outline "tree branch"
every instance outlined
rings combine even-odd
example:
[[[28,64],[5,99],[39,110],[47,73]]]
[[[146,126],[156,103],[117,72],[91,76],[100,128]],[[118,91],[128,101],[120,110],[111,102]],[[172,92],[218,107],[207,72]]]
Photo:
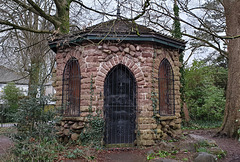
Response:
[[[72,2],[74,2],[89,10],[103,15],[111,16],[113,16],[111,17],[116,16],[115,14],[111,14],[104,12],[99,11],[89,7],[85,5],[81,2],[77,0],[72,0]]]
[[[235,39],[240,38],[240,35],[235,35],[237,36],[222,36],[222,39]]]
[[[201,46],[197,46],[199,47],[194,47],[191,51],[191,52],[186,60],[183,64],[184,65],[186,65],[189,60],[194,53],[197,49],[198,48]]]
[[[182,35],[186,36],[193,39],[198,40],[204,43],[205,43],[210,47],[218,51],[219,51],[220,54],[227,58],[228,56],[227,57],[228,53],[227,52],[215,46],[215,45],[204,39],[202,39],[198,37],[185,33],[182,33]],[[150,19],[149,21],[152,23],[157,25],[161,27],[165,30],[170,32],[171,30],[172,29],[168,29],[159,23],[155,22],[154,22]]]
[[[13,27],[9,28],[8,28],[0,30],[0,34],[2,32],[4,32],[14,29]]]
[[[175,17],[164,8],[162,9],[164,10],[168,13],[165,13],[155,9],[152,9],[152,11],[159,13],[170,18],[174,20],[177,19],[177,20],[182,22],[199,31],[203,31],[209,34],[210,35],[217,37],[221,39],[223,38],[219,36],[213,33],[212,33],[209,31],[203,28],[194,26],[194,25],[178,17],[178,18]]]
[[[182,10],[186,13],[190,15],[194,18],[197,19],[200,24],[201,24],[204,28],[197,27],[199,28],[197,29],[199,30],[203,30],[203,28],[204,30],[204,32],[210,33],[209,34],[219,38],[221,39],[221,37],[220,37],[213,31],[212,31],[210,27],[203,22],[203,19],[205,18],[200,18],[195,14],[188,9],[188,8],[183,6],[182,4],[178,2],[179,3]],[[203,14],[205,15],[208,13]],[[190,23],[187,24],[190,25]],[[204,27],[205,29],[206,27],[206,29],[205,31]],[[193,25],[192,26],[193,28]]]
[[[205,43],[209,45],[209,47],[211,47],[216,50],[220,52],[220,54],[227,58],[228,57],[228,53],[227,52],[220,49],[208,41],[197,37],[186,33],[181,33],[184,35],[190,38],[192,38],[196,40],[198,40]]]
[[[112,17],[116,16],[115,14],[111,14],[104,12],[99,11],[89,7],[85,5],[80,1],[76,0],[72,0],[72,2],[74,2],[89,10],[103,15],[112,16]],[[150,0],[146,0],[142,9],[142,12],[138,15],[131,19],[129,19],[125,18],[125,19],[130,21],[134,21],[138,19],[144,15],[146,13],[146,9],[150,6]]]
[[[35,3],[31,0],[27,0],[32,6],[39,14],[38,15],[53,23],[55,26],[59,23],[58,22],[56,19],[55,20],[53,16],[47,14]]]
[[[51,31],[47,30],[37,30],[30,28],[17,25],[7,21],[1,20],[0,19],[0,24],[7,25],[7,26],[11,26],[13,30],[14,29],[18,29],[21,30],[28,31],[36,33],[53,33]]]
[[[146,12],[146,10],[150,5],[150,0],[146,0],[143,7],[142,12],[138,15],[131,19],[128,19],[134,21],[138,19],[143,16]]]
[[[13,1],[17,4],[26,9],[34,13],[39,15],[39,14],[33,7],[29,6],[22,2],[18,0],[11,0]]]

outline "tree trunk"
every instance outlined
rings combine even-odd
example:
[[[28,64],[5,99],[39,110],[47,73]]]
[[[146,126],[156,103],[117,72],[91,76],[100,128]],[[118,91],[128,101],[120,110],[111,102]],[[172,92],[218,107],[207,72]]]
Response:
[[[190,119],[188,108],[186,102],[184,102],[183,105],[183,111],[186,124],[189,125]]]
[[[238,130],[240,129],[240,74],[240,38],[236,38],[238,39],[232,39],[227,42],[229,56],[228,57],[228,81],[227,85],[226,102],[225,112],[224,116],[224,120],[220,130],[219,129],[219,134],[222,135],[229,137],[239,138]],[[239,11],[240,5],[240,1],[238,0],[223,0],[223,4],[224,6],[226,19],[227,33],[228,36],[233,36],[240,35],[240,9]]]
[[[36,58],[33,58],[31,61],[31,68],[29,74],[29,88],[28,95],[34,98],[36,97],[37,93],[37,91],[39,83],[39,79],[40,65],[40,60]]]
[[[66,34],[69,33],[70,24],[69,13],[71,0],[62,0],[58,1],[55,1],[55,2],[57,9],[56,17],[55,18],[61,23],[55,24],[55,26],[56,30],[60,30],[58,31],[62,34]]]

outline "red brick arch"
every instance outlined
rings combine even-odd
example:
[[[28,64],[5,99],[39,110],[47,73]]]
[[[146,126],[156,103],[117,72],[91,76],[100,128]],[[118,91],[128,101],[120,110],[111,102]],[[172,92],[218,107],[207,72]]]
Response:
[[[158,71],[160,64],[163,60],[163,59],[167,59],[172,67],[174,76],[175,76],[174,71],[175,71],[174,68],[175,68],[174,63],[172,59],[169,55],[161,55],[156,58],[157,60],[158,58],[158,64],[155,64],[154,68]]]
[[[101,63],[100,67],[99,68],[96,78],[96,88],[102,90],[103,90],[104,81],[107,74],[110,70],[111,69],[115,66],[119,64],[122,64],[129,68],[129,70],[133,73],[137,83],[137,87],[141,86],[138,84],[139,82],[144,80],[144,76],[142,71],[137,64],[132,61],[132,60],[127,57],[118,56],[114,56],[114,57],[107,61],[108,62]]]

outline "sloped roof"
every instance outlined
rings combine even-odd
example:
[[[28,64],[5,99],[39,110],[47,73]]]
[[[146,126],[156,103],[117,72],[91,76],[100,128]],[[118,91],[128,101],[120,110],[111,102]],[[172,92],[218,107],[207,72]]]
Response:
[[[74,45],[78,43],[80,43],[87,40],[111,40],[132,41],[148,41],[162,44],[175,48],[182,50],[184,50],[186,42],[180,39],[177,39],[167,35],[159,33],[145,26],[137,24],[134,22],[126,20],[116,19],[112,20],[98,24],[68,35],[54,40],[49,42],[50,47],[56,52],[56,50],[58,46],[62,46],[66,43]]]
[[[85,29],[83,32],[86,33],[86,32],[91,33],[108,33],[121,34],[119,33],[126,34],[137,34],[137,33],[141,34],[145,34],[156,33],[155,31],[145,26],[134,23],[131,21],[122,20],[118,19],[114,19],[116,20],[112,20],[95,25]]]
[[[10,82],[13,82],[17,84],[26,85],[28,84],[28,79],[25,78],[21,75],[12,70],[0,65],[0,84],[6,84]]]

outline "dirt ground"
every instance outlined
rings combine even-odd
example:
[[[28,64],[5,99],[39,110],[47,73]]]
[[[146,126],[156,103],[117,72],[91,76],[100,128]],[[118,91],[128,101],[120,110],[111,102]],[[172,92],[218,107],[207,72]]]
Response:
[[[97,154],[96,159],[93,161],[102,162],[146,162],[147,160],[147,154],[152,148],[148,148],[146,149],[113,149],[101,151]],[[189,133],[205,137],[206,138],[212,139],[216,141],[217,145],[223,150],[227,152],[227,156],[223,159],[219,160],[219,162],[240,162],[240,143],[236,140],[227,138],[213,137],[215,135],[216,131],[217,130],[196,130],[192,131],[188,131]],[[0,156],[4,154],[12,145],[12,143],[10,139],[6,137],[1,135],[0,138]],[[188,161],[193,161],[189,157],[193,155],[194,154],[188,153],[181,153],[181,152],[176,155],[176,159],[181,160],[185,158],[186,157],[188,157]],[[78,159],[72,160],[68,159],[70,160],[64,160],[67,162],[75,162],[86,161],[84,160]]]
[[[218,161],[223,162],[240,162],[240,142],[235,139],[225,138],[218,137],[214,137],[215,133],[216,135],[216,130],[212,129],[213,130],[201,130],[189,131],[193,134],[199,135],[204,137],[207,138],[215,140],[218,146],[223,150],[227,152],[227,156],[223,159]]]
[[[14,144],[12,142],[8,137],[0,135],[0,156],[6,153],[7,152],[7,148],[8,149]]]
[[[213,129],[209,130],[202,130],[186,131],[189,133],[197,135],[202,136],[209,139],[215,140],[218,146],[223,150],[227,152],[226,158],[218,160],[220,162],[240,162],[240,142],[234,139],[215,137],[213,136],[216,135],[217,130]],[[116,162],[143,162],[147,161],[146,156],[147,158],[147,153],[153,148],[150,148],[146,149],[140,149],[125,151],[117,150],[113,150],[102,152],[98,157],[98,161],[101,162],[111,162],[109,161]],[[196,153],[183,153],[179,152],[176,156],[175,160],[180,160],[185,161],[184,158],[188,158],[188,161],[192,161],[192,159],[188,157],[192,156]]]

